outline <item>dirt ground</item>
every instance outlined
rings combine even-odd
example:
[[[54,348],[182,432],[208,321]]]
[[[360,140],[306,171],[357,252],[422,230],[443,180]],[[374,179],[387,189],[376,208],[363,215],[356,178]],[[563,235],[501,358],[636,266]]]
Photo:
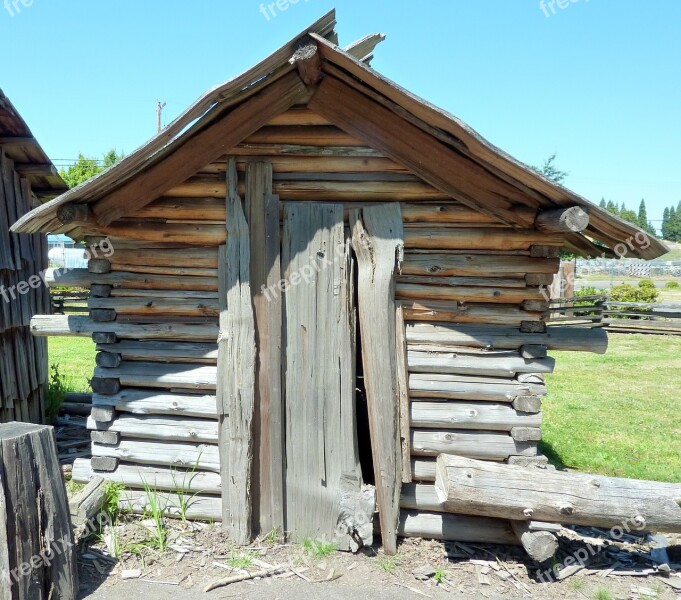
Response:
[[[403,540],[396,558],[385,557],[377,547],[365,549],[356,555],[334,552],[322,546],[280,544],[273,540],[260,540],[246,550],[233,548],[220,525],[167,521],[167,548],[162,552],[149,541],[157,530],[150,521],[129,518],[112,534],[111,529],[90,540],[83,548],[79,562],[82,599],[103,600],[142,598],[153,600],[180,597],[184,600],[203,598],[315,599],[332,600],[439,598],[564,600],[583,598],[601,600],[658,598],[663,599],[681,598],[681,536],[667,536],[670,571],[655,567],[650,557],[650,546],[643,537],[627,536],[619,542],[600,530],[584,528],[561,535],[561,545],[556,564],[564,565],[566,558],[588,554],[585,568],[561,581],[541,582],[559,571],[551,565],[541,567],[527,558],[521,548],[414,540]],[[228,585],[205,593],[206,586],[219,579],[256,572],[280,566],[286,570],[281,574]]]

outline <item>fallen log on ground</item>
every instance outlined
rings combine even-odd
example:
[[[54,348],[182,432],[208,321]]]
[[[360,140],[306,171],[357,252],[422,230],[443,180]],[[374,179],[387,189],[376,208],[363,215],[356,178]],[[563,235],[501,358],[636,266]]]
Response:
[[[681,532],[681,485],[539,469],[529,469],[513,465],[499,464],[440,454],[437,459],[436,474],[436,491],[445,511],[466,514],[525,521],[532,520],[563,524],[619,528],[623,530],[650,530],[677,533]]]

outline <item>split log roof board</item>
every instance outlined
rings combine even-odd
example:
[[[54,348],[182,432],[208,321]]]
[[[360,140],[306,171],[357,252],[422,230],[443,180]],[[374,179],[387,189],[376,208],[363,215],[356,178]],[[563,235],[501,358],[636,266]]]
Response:
[[[307,36],[315,41],[322,59],[321,66],[327,77],[311,100],[313,107],[325,104],[336,114],[346,93],[371,109],[371,116],[383,115],[379,121],[384,127],[372,130],[373,142],[377,133],[386,134],[386,121],[399,120],[410,133],[410,138],[422,140],[424,146],[445,161],[461,163],[474,178],[482,195],[471,194],[457,188],[455,198],[463,196],[478,208],[491,212],[502,221],[515,223],[514,206],[521,205],[547,210],[577,205],[587,208],[591,219],[586,234],[568,233],[564,244],[584,255],[598,255],[602,250],[587,238],[592,238],[612,249],[618,243],[629,243],[633,248],[629,255],[651,260],[669,251],[662,243],[576,194],[548,180],[495,147],[461,121],[401,88],[367,66],[356,54],[362,44],[344,51],[335,44],[335,12],[332,11],[251,70],[207,93],[159,135],[104,173],[86,184],[37,209],[16,224],[16,231],[65,230],[56,217],[57,208],[67,203],[93,203],[101,224],[107,225],[124,215],[119,203],[107,199],[119,197],[124,186],[130,187],[139,178],[148,178],[148,173],[198,136],[205,136],[212,126],[244,107],[253,96],[273,85],[280,85],[296,67],[289,60],[301,39]],[[329,120],[366,139],[362,131],[357,131],[357,124],[369,116],[354,109],[339,124],[335,114]],[[325,90],[343,89],[343,96],[330,96]],[[154,197],[141,196],[137,207],[149,203]],[[459,185],[470,186],[470,181],[459,181]],[[395,147],[392,143],[387,150],[394,154]],[[167,190],[157,187],[158,196]],[[409,154],[399,155],[405,161]]]
[[[53,198],[62,194],[69,188],[59,175],[57,170],[32,134],[28,126],[11,102],[0,88],[0,145],[6,153],[7,157],[14,161],[16,173],[29,181],[33,192],[39,200],[45,198]]]

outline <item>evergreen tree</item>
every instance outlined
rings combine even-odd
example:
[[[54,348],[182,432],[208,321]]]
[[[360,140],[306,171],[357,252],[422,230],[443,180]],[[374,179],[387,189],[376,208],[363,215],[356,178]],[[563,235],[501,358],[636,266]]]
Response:
[[[638,219],[638,223],[640,227],[650,235],[656,235],[656,230],[648,220],[646,204],[643,198],[639,206]]]
[[[668,239],[669,213],[669,208],[665,207],[663,214],[663,217],[661,229],[661,234],[663,239]]]
[[[607,209],[607,207],[606,203],[605,198],[602,198],[599,204],[599,207],[603,209]]]
[[[620,211],[619,210],[617,206],[612,200],[608,200],[606,207],[607,210],[613,214],[618,215]]]

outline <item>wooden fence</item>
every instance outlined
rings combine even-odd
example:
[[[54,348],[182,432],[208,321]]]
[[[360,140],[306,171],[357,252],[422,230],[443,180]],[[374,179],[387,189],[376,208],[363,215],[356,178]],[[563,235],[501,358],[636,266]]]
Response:
[[[58,292],[50,292],[50,298],[52,314],[87,314],[89,311],[87,304],[89,296],[89,292],[74,292],[70,293]]]
[[[548,325],[601,327],[610,332],[667,335],[681,335],[681,304],[659,304],[614,302],[606,295],[582,297],[560,298],[551,301]]]

